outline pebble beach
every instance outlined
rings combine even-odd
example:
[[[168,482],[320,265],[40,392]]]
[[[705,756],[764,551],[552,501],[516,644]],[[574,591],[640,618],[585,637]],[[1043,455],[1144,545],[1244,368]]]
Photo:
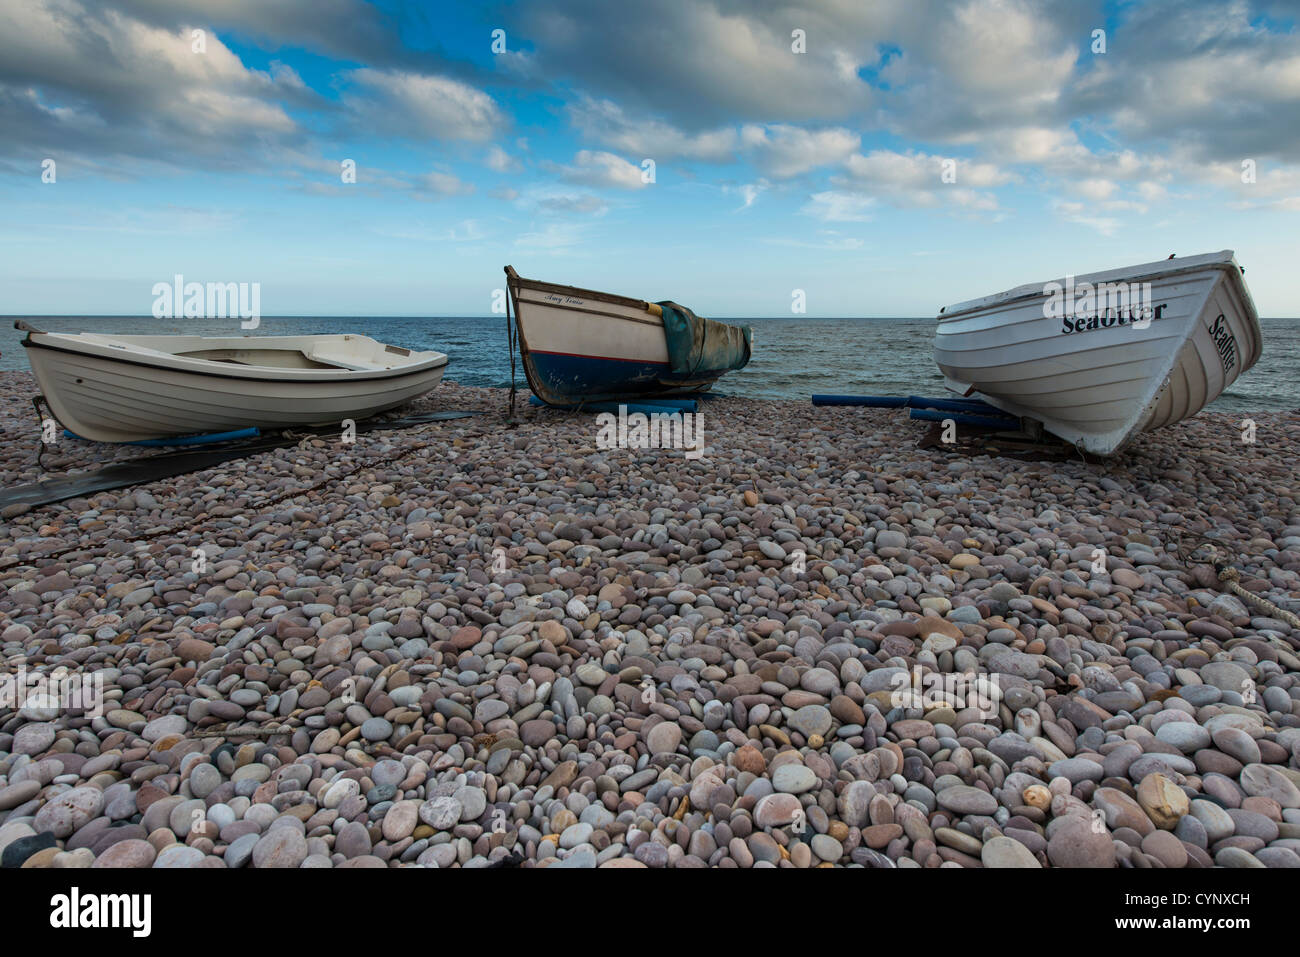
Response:
[[[598,449],[594,417],[516,406],[517,425],[503,424],[506,391],[444,383],[411,410],[476,409],[478,416],[339,439],[313,438],[201,472],[0,515],[0,654],[5,674],[77,675],[100,690],[96,713],[41,698],[0,702],[0,857],[5,867],[443,867],[1300,868],[1300,631],[1223,589],[1213,569],[1180,556],[1179,540],[1206,535],[1222,543],[1248,592],[1300,612],[1300,413],[1257,413],[1254,444],[1242,443],[1241,414],[1207,413],[1150,436],[1116,461],[1041,461],[916,448],[922,428],[890,410],[812,407],[808,402],[720,398],[703,405],[704,455],[693,459],[674,449]],[[31,376],[0,372],[1,473],[5,487],[38,479]],[[155,451],[64,441],[44,458],[50,471],[83,469]],[[900,694],[937,676],[981,689],[977,696]]]

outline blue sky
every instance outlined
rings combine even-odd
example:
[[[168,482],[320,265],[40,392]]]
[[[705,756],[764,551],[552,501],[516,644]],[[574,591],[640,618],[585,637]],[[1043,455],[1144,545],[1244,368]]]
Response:
[[[157,281],[260,282],[265,315],[486,315],[506,262],[525,275],[655,299],[672,298],[715,316],[789,316],[794,290],[804,290],[809,316],[930,316],[942,306],[1027,282],[1183,254],[1235,248],[1262,315],[1300,316],[1300,271],[1293,266],[1300,210],[1300,38],[1288,4],[1270,2],[998,0],[844,2],[523,0],[511,3],[365,3],[360,0],[0,0],[0,312],[15,314],[148,314]],[[341,181],[343,160],[356,162],[356,183]],[[42,182],[44,160],[54,160],[55,182]]]

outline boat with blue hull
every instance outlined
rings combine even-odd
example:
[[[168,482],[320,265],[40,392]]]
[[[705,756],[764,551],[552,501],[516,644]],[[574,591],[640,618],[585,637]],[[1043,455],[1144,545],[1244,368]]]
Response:
[[[551,406],[572,408],[590,403],[695,394],[708,391],[722,375],[746,365],[752,350],[752,330],[696,316],[692,311],[671,301],[654,302],[520,277],[509,265],[506,274],[521,360],[532,393]]]

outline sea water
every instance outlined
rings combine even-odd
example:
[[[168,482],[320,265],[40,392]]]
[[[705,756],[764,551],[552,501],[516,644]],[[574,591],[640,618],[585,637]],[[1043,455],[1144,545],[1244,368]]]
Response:
[[[825,319],[794,317],[723,320],[753,326],[755,351],[749,365],[722,378],[714,392],[765,399],[805,399],[814,393],[944,396],[943,379],[931,357],[934,319]],[[255,335],[288,335],[356,333],[415,350],[437,350],[450,355],[447,379],[466,385],[508,387],[512,375],[503,316],[486,318],[430,317],[263,317]],[[1300,409],[1300,319],[1261,319],[1265,347],[1260,361],[1209,407],[1215,411],[1234,412]],[[180,334],[216,336],[243,335],[236,320],[178,320],[147,317],[31,317],[27,320],[44,331],[171,335]],[[29,369],[11,317],[0,321],[0,370]],[[516,364],[516,381],[526,388],[522,369]]]

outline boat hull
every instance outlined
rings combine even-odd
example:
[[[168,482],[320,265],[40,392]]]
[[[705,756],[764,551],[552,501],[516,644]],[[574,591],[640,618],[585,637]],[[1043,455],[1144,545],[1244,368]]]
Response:
[[[662,316],[647,302],[614,295],[522,279],[510,274],[510,291],[515,310],[521,359],[530,388],[541,400],[553,406],[570,407],[590,402],[706,393],[727,370],[703,370],[685,374],[672,371]]]
[[[402,405],[434,388],[441,381],[447,362],[444,355],[439,362],[373,374],[344,370],[281,371],[255,368],[213,372],[168,367],[166,358],[141,362],[125,354],[120,358],[47,345],[48,337],[33,335],[24,341],[32,370],[55,418],[75,435],[100,442],[127,442],[182,435],[222,432],[253,426],[265,429],[337,425],[345,419],[362,419]],[[187,363],[210,368],[215,363]]]
[[[1119,453],[1143,432],[1170,425],[1199,412],[1254,364],[1263,348],[1257,313],[1230,252],[1077,277],[1075,284],[1150,282],[1151,317],[1145,326],[1119,308],[1114,315],[1095,308],[1085,316],[1066,317],[1049,308],[1050,293],[1020,294],[1026,287],[940,317],[934,345],[935,360],[954,392],[976,396],[1009,413],[1033,421],[1085,451],[1102,456]]]

